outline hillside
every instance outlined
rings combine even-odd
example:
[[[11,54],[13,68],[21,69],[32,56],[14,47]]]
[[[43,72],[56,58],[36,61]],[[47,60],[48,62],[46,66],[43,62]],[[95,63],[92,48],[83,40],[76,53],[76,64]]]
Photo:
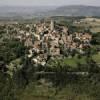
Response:
[[[4,17],[6,17],[10,18],[18,16],[26,18],[29,18],[37,15],[38,13],[38,15],[42,13],[42,12],[46,12],[50,10],[53,10],[57,7],[51,6],[0,6],[0,19]]]
[[[100,7],[90,6],[85,6],[77,5],[75,6],[63,6],[51,11],[47,13],[45,13],[46,15],[53,16],[100,16]]]
[[[32,18],[33,16],[35,17],[39,17],[54,16],[100,16],[100,7],[90,6],[74,5],[70,6],[63,6],[61,7],[49,6],[33,7],[18,7],[18,6],[16,7],[12,6],[14,7],[9,6],[11,7],[8,6],[0,7],[0,17],[13,17],[20,16],[26,18]]]

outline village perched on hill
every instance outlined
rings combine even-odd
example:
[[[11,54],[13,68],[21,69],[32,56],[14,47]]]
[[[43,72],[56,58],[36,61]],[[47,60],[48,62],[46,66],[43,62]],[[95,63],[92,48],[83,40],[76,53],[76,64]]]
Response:
[[[53,59],[55,57],[63,57],[64,55],[63,51],[65,51],[65,55],[68,57],[69,57],[75,52],[77,52],[81,54],[85,54],[85,48],[90,48],[91,46],[92,35],[89,33],[82,33],[76,32],[72,34],[68,31],[68,27],[64,26],[57,25],[53,20],[49,20],[48,22],[39,22],[35,24],[27,24],[23,26],[18,25],[18,23],[12,24],[10,25],[6,25],[7,29],[6,28],[7,34],[10,34],[11,31],[11,38],[15,38],[19,40],[19,41],[24,43],[24,46],[28,48],[28,58],[31,58],[33,63],[36,64],[38,64],[45,65],[48,60],[48,58],[52,58]]]
[[[0,100],[100,100],[100,41],[100,0],[0,0]]]
[[[100,24],[100,18],[84,17],[76,17],[56,16],[56,17],[28,19],[18,20],[12,20],[0,21],[0,86],[1,91],[0,96],[0,100],[56,100],[95,100],[100,97],[100,95],[97,95],[100,91],[99,87],[100,87],[99,81],[100,81],[99,72],[100,74],[100,28],[99,30]],[[96,96],[90,96],[94,93]],[[89,92],[86,89],[88,88]],[[94,88],[96,87],[99,89]],[[93,90],[95,89],[98,91]],[[14,94],[12,95],[9,94]]]

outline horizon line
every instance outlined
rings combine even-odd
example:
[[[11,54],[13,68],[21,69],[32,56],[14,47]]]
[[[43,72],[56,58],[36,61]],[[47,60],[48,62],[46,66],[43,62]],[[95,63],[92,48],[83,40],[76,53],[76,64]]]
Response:
[[[84,5],[80,4],[71,4],[73,5],[70,4],[68,5],[0,5],[0,7],[50,7],[55,6],[56,7],[69,6],[85,6],[96,7],[100,7],[100,6],[92,5],[82,4]]]

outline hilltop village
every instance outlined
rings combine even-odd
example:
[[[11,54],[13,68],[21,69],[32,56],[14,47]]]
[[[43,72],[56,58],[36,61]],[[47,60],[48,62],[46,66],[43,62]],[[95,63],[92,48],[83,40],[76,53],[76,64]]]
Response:
[[[68,27],[62,25],[58,25],[52,20],[51,20],[47,22],[39,22],[35,24],[28,24],[20,25],[17,23],[6,25],[6,28],[7,34],[11,34],[10,37],[13,38],[11,37],[18,39],[19,41],[24,43],[24,46],[28,48],[28,52],[27,57],[32,60],[32,63],[36,64],[45,65],[49,58],[60,57],[64,56],[65,54],[68,57],[74,53],[72,52],[77,52],[81,54],[85,54],[85,48],[91,47],[90,40],[91,42],[92,36],[90,33],[79,33],[77,32],[73,33],[69,33],[69,31]]]
[[[91,28],[85,27],[86,23],[82,28],[80,24],[79,24],[75,26],[73,24],[74,20],[71,19],[73,18],[66,19],[66,17],[59,19],[50,17],[50,18],[39,19],[39,18],[35,19],[25,20],[0,21],[0,88],[1,92],[0,96],[0,100],[56,100],[99,100],[100,96],[98,93],[100,92],[100,83],[99,85],[100,79],[100,32],[98,33],[92,33],[90,29]]]

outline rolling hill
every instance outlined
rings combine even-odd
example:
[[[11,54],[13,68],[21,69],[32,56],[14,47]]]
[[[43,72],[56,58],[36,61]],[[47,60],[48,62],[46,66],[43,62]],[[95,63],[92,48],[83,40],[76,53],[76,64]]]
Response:
[[[32,18],[33,16],[37,17],[41,17],[50,16],[48,17],[53,16],[100,16],[100,7],[92,6],[75,5],[74,5],[70,5],[72,6],[66,6],[58,7],[50,6],[34,7],[5,7],[7,6],[3,7],[0,7],[0,17],[14,17],[18,16],[26,18],[29,18],[27,17]]]
[[[49,12],[45,13],[46,15],[53,16],[100,16],[100,7],[90,6],[89,6],[76,5],[72,6],[63,6]]]

